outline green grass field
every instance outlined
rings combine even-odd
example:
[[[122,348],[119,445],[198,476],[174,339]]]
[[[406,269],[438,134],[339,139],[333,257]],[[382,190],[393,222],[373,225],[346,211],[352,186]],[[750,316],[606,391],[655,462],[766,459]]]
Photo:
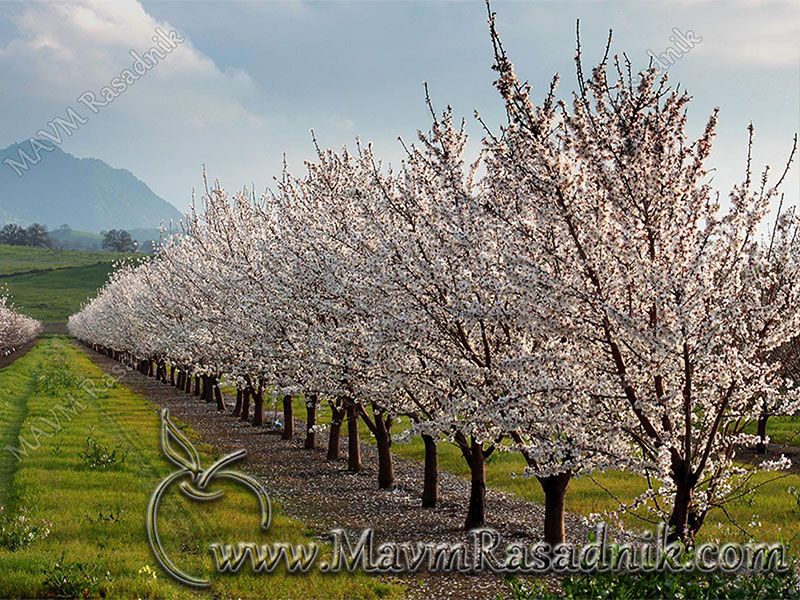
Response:
[[[273,574],[212,577],[212,587],[203,594],[173,582],[156,564],[145,537],[145,514],[150,495],[162,477],[174,471],[159,449],[159,421],[157,408],[119,383],[111,380],[65,337],[45,337],[23,357],[0,372],[0,443],[0,501],[4,506],[0,539],[0,597],[49,597],[180,598],[206,597],[317,598],[376,598],[397,596],[398,589],[368,576],[311,573],[299,576],[279,571]],[[258,529],[258,513],[253,495],[226,487],[226,496],[217,503],[200,505],[171,494],[160,513],[162,539],[175,560],[190,573],[211,573],[207,544],[214,539],[232,543],[249,534],[251,541],[266,543],[279,540],[294,544],[310,541],[310,532],[300,523],[289,518],[277,506],[271,529],[263,535]],[[90,449],[89,438],[101,446],[107,455],[115,451],[117,459],[99,469]],[[209,465],[215,457],[212,449],[197,443],[203,465]],[[73,412],[54,422],[54,406],[71,406]],[[71,396],[79,403],[67,405]]]
[[[17,273],[22,273],[39,270],[59,269],[92,265],[100,262],[109,263],[129,256],[128,254],[108,252],[77,251],[22,247],[24,246],[12,246],[0,244],[0,276]]]
[[[82,303],[95,294],[98,289],[104,284],[113,268],[113,263],[108,262],[55,270],[0,277],[0,285],[6,290],[17,309],[28,315],[45,322],[65,322],[70,315],[78,311]]]
[[[0,294],[8,293],[13,303],[20,311],[44,322],[65,322],[69,316],[77,311],[83,302],[96,293],[97,289],[103,285],[113,268],[113,262],[131,256],[126,254],[105,252],[64,251],[0,245]]]

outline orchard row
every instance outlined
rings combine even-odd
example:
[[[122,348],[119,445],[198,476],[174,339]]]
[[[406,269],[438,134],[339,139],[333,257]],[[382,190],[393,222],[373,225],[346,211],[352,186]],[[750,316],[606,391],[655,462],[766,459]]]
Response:
[[[464,123],[431,107],[432,124],[394,170],[379,160],[369,145],[337,151],[319,149],[302,177],[284,172],[272,191],[259,198],[246,190],[229,196],[218,184],[207,184],[201,203],[189,214],[186,236],[167,239],[153,260],[121,266],[95,299],[69,320],[71,334],[121,359],[138,362],[166,382],[199,391],[226,410],[218,385],[222,377],[238,387],[235,414],[262,425],[265,393],[275,389],[285,400],[285,433],[291,438],[291,397],[302,394],[307,404],[308,445],[314,445],[316,408],[322,401],[331,405],[330,458],[337,457],[340,427],[348,419],[350,469],[360,469],[356,420],[365,421],[379,449],[379,487],[392,487],[392,426],[401,415],[413,424],[400,435],[425,439],[424,507],[436,504],[436,444],[445,439],[458,446],[472,475],[465,527],[482,526],[485,516],[485,464],[492,452],[520,452],[545,495],[544,540],[554,544],[564,540],[565,491],[572,477],[608,468],[644,475],[649,489],[624,510],[669,523],[673,538],[691,542],[710,511],[747,492],[754,471],[787,467],[785,458],[746,468],[736,461],[737,448],[766,441],[744,432],[753,421],[798,410],[795,340],[800,327],[800,256],[796,214],[783,205],[780,187],[786,172],[754,174],[748,157],[742,179],[723,199],[711,185],[707,164],[718,118],[714,112],[697,140],[686,133],[689,96],[651,68],[636,73],[625,58],[607,56],[586,78],[577,52],[578,90],[566,101],[558,99],[555,78],[540,102],[516,75],[491,20],[498,91],[508,120],[495,131],[485,125],[478,155],[468,160]]]

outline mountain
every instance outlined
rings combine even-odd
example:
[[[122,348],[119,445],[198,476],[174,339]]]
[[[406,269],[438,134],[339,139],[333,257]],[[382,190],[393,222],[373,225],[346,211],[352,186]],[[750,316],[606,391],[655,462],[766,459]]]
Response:
[[[13,222],[24,225],[34,222],[45,224],[52,229],[66,223],[76,230],[97,231],[113,229],[157,228],[162,221],[166,226],[172,221],[182,220],[183,216],[173,205],[157,195],[144,183],[127,170],[114,168],[96,158],[78,158],[63,151],[57,146],[50,152],[40,150],[41,160],[34,164],[26,163],[27,169],[11,166],[5,161],[9,158],[21,164],[19,148],[34,160],[37,155],[28,141],[0,150],[0,223]]]

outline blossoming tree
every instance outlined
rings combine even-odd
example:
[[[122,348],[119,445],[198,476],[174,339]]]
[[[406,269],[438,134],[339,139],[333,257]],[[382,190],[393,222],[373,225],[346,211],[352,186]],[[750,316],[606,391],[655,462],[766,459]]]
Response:
[[[38,336],[42,328],[41,323],[14,310],[9,306],[7,297],[2,296],[0,299],[0,356],[5,356],[15,351]]]
[[[533,103],[530,87],[517,78],[492,22],[498,84],[510,121],[499,138],[490,139],[493,196],[506,199],[491,206],[534,259],[529,280],[521,285],[547,301],[551,318],[539,320],[538,326],[554,339],[564,340],[563,368],[589,384],[592,396],[620,420],[617,430],[644,458],[641,470],[652,484],[645,497],[651,510],[667,518],[674,537],[690,542],[710,510],[739,492],[734,480],[743,473],[733,460],[745,425],[759,414],[759,398],[772,387],[780,366],[768,356],[795,335],[800,324],[797,241],[794,237],[787,252],[769,257],[757,237],[765,230],[772,202],[784,177],[770,184],[766,171],[757,186],[752,180],[749,159],[743,183],[734,187],[723,205],[709,183],[707,163],[717,121],[715,110],[698,140],[690,140],[685,130],[690,96],[673,87],[651,67],[636,75],[628,62],[606,56],[587,79],[583,76],[579,45],[576,62],[580,87],[571,105],[555,100],[555,83],[540,105]],[[779,278],[764,264],[780,259]]]

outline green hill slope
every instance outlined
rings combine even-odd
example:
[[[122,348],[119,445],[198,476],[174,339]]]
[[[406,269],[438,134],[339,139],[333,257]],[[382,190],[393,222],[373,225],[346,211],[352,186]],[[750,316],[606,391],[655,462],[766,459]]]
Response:
[[[4,245],[0,244],[0,276],[38,271],[76,267],[100,263],[109,263],[131,255],[121,253],[80,251],[34,248]]]
[[[66,251],[0,245],[0,294],[8,294],[12,302],[20,311],[44,322],[65,322],[69,316],[78,310],[81,304],[104,284],[116,261],[131,256],[126,254],[105,252]]]
[[[69,316],[78,310],[81,304],[91,296],[104,284],[113,268],[113,263],[109,262],[85,266],[8,276],[0,276],[0,286],[6,289],[14,304],[18,310],[44,322],[65,322]]]

